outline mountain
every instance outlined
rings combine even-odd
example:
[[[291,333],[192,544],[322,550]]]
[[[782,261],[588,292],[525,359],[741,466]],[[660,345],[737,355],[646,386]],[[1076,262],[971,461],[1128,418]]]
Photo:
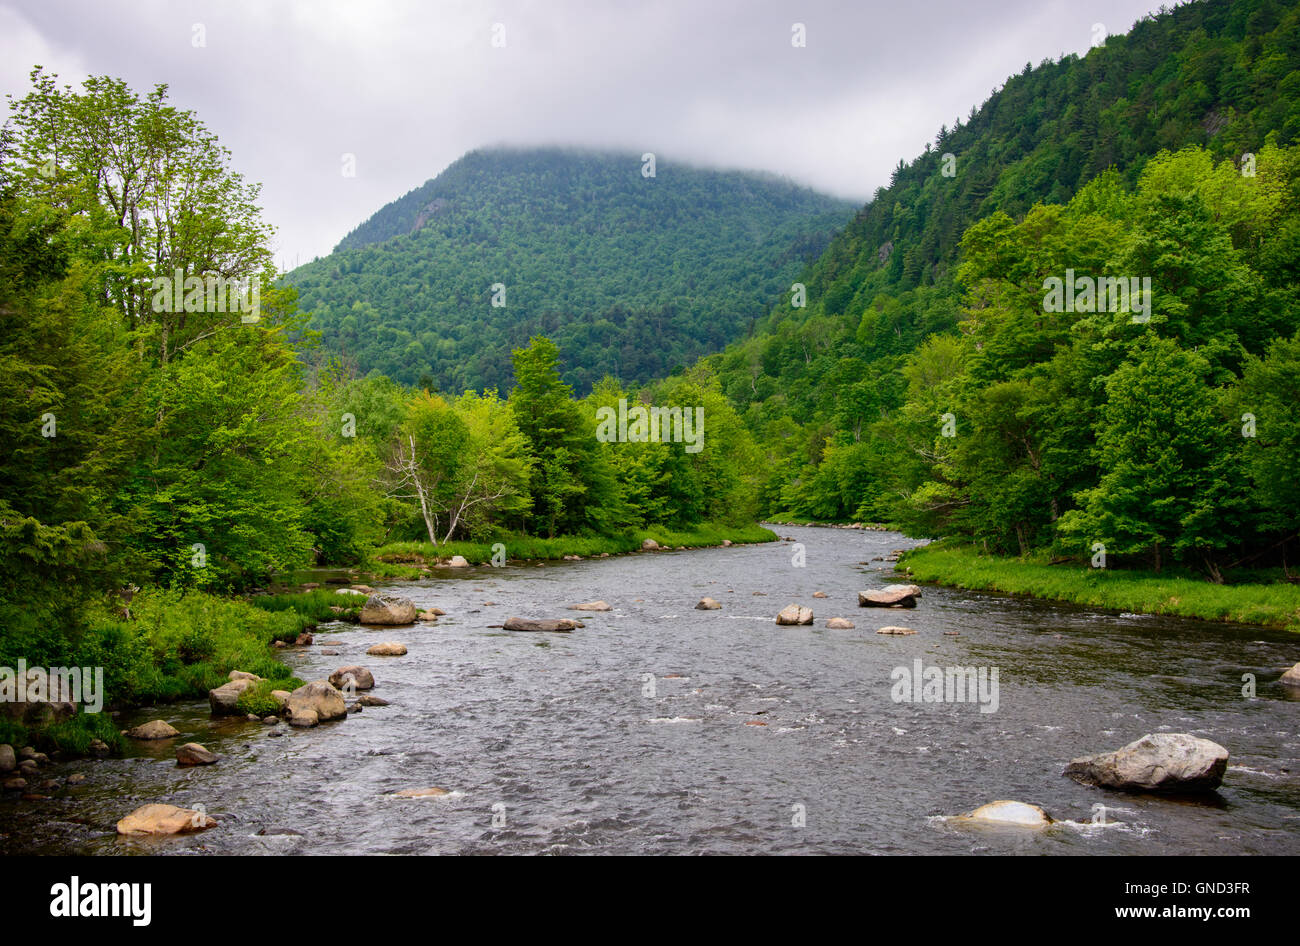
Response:
[[[607,373],[631,383],[664,376],[744,335],[852,215],[854,205],[764,174],[700,169],[659,158],[648,177],[640,155],[565,150],[504,148],[470,152],[427,183],[381,209],[342,240],[332,254],[287,273],[326,348],[353,361],[362,373],[377,371],[405,383],[422,383],[448,392],[511,384],[510,352],[536,334],[545,334],[559,345],[567,382],[583,392]]]
[[[1300,458],[1300,214],[1300,2],[1294,0],[1201,0],[1147,17],[1095,49],[1025,69],[911,163],[900,163],[892,178],[800,278],[810,290],[806,308],[777,305],[751,334],[690,372],[718,382],[766,451],[760,511],[774,518],[887,520],[912,535],[966,539],[982,552],[1047,555],[1159,569],[1172,564],[1222,582],[1231,569],[1293,563],[1300,518],[1294,469]],[[1140,291],[1098,307],[1100,294],[1062,305],[1044,290],[1064,280],[1081,287],[1124,284]]]
[[[866,487],[846,473],[839,499],[813,501],[801,493],[818,475],[827,442],[872,440],[870,426],[905,406],[908,382],[901,370],[927,337],[954,334],[974,301],[958,276],[963,234],[1000,213],[1019,221],[1039,202],[1064,204],[1109,169],[1131,191],[1157,153],[1200,146],[1217,162],[1241,163],[1273,143],[1286,146],[1300,138],[1300,5],[1291,0],[1201,0],[1143,18],[1125,35],[1113,35],[1083,56],[1069,55],[1022,69],[954,128],[940,128],[935,144],[909,163],[901,160],[888,187],[882,187],[799,278],[809,286],[806,308],[777,304],[749,337],[706,359],[707,368],[768,443],[782,443],[783,457],[772,461],[767,513],[789,511],[801,516],[848,517],[878,494],[899,499],[918,484],[886,482]]]

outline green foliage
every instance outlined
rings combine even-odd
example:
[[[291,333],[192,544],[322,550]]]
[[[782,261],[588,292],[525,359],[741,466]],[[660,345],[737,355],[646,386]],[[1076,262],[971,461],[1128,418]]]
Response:
[[[660,378],[739,337],[792,282],[804,264],[853,213],[849,204],[765,175],[701,170],[660,159],[654,179],[642,177],[640,156],[545,149],[494,149],[469,153],[429,182],[380,210],[340,243],[334,253],[289,273],[327,348],[353,357],[361,370],[448,392],[508,386],[511,366],[506,354],[536,334],[552,337],[565,359],[564,382],[584,393],[606,373],[630,383]],[[491,306],[495,284],[506,286],[505,306]]]
[[[506,561],[562,560],[565,555],[578,555],[586,558],[627,553],[639,550],[644,540],[650,538],[665,546],[696,548],[720,545],[725,539],[737,544],[775,541],[775,533],[754,523],[741,525],[713,522],[704,522],[685,529],[672,529],[662,526],[628,531],[622,534],[605,536],[567,536],[543,537],[503,533],[492,536],[489,542],[452,542],[440,545],[411,541],[389,543],[376,551],[376,560],[432,562],[460,555],[472,564],[491,564],[497,543],[503,546]],[[415,574],[401,577],[418,577],[417,569]]]
[[[81,713],[49,726],[32,735],[32,743],[40,750],[48,752],[56,750],[71,756],[83,756],[89,754],[91,740],[98,739],[108,745],[110,753],[121,754],[125,747],[125,739],[116,726],[114,718],[107,713]],[[12,744],[23,744],[26,740]]]
[[[807,309],[775,306],[749,337],[703,362],[764,447],[768,472],[759,488],[760,513],[821,520],[876,519],[925,535],[964,534],[997,551],[1024,551],[1058,542],[1058,522],[1096,532],[1097,520],[1068,514],[1080,504],[1106,509],[1102,430],[1120,431],[1104,414],[1110,394],[1125,395],[1107,379],[1131,360],[1142,337],[1153,334],[1205,363],[1198,387],[1178,387],[1200,429],[1178,444],[1198,466],[1179,474],[1182,496],[1170,553],[1209,572],[1270,549],[1284,558],[1300,523],[1272,484],[1296,455],[1285,408],[1262,387],[1265,378],[1288,392],[1284,353],[1266,354],[1300,331],[1300,47],[1300,5],[1260,0],[1232,3],[1209,1],[1163,10],[1088,53],[1028,67],[910,164],[901,162],[891,181],[800,278],[810,289]],[[1079,274],[1151,277],[1154,288],[1150,323],[1132,324],[1127,313],[1045,312],[1044,278]],[[1270,416],[1270,437],[1232,440],[1253,403]],[[942,417],[955,418],[957,437],[942,436]],[[946,152],[955,156],[955,176],[942,174]],[[1141,493],[1129,496],[1135,516]]]
[[[548,338],[536,337],[526,347],[513,352],[516,384],[508,400],[516,425],[537,461],[529,484],[534,506],[528,521],[529,531],[544,532],[550,538],[558,533],[609,532],[619,517],[619,503],[611,468],[595,437],[595,425],[584,417],[583,409],[571,399],[572,389],[560,379],[557,348]]]
[[[273,612],[292,612],[298,616],[292,633],[295,638],[298,632],[309,628],[320,622],[338,619],[339,614],[331,608],[342,607],[344,617],[357,617],[365,598],[358,595],[343,595],[334,590],[322,588],[308,591],[279,594],[258,594],[246,599],[248,604],[263,610]],[[289,640],[288,635],[279,639]]]
[[[304,685],[304,681],[292,677],[270,680],[262,680],[245,689],[239,696],[235,706],[242,712],[263,718],[280,714],[280,704],[271,692],[275,690],[283,690],[291,692]]]

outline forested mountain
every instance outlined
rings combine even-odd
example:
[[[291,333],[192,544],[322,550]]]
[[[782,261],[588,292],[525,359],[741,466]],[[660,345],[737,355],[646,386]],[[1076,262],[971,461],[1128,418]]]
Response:
[[[659,158],[650,177],[641,156],[549,149],[493,149],[469,153],[421,187],[385,207],[344,239],[332,254],[287,274],[328,349],[343,354],[363,373],[377,371],[396,380],[453,392],[511,383],[510,351],[542,333],[556,341],[567,368],[563,379],[582,393],[607,374],[632,383],[661,377],[744,335],[851,216],[852,205],[770,176],[694,168]]]
[[[1160,564],[1162,550],[1215,568],[1217,552],[1234,548],[1233,560],[1297,531],[1275,487],[1262,482],[1298,455],[1294,421],[1277,412],[1257,438],[1242,437],[1243,412],[1264,420],[1260,405],[1298,394],[1291,376],[1296,350],[1300,204],[1296,141],[1300,131],[1300,5],[1278,0],[1208,0],[1152,15],[1089,53],[1027,67],[909,165],[905,164],[801,278],[810,288],[807,308],[777,305],[751,337],[704,361],[700,373],[716,377],[770,452],[765,511],[814,518],[881,518],[927,534],[969,533],[990,548],[1019,551],[1054,542],[1076,553],[1093,540]],[[1092,277],[1150,278],[1151,321],[1134,324],[1127,314],[1045,311],[1044,281],[1068,270]],[[1120,428],[1140,417],[1159,419],[1154,429],[1192,436],[1188,443],[1125,440]],[[1181,406],[1163,396],[1176,389],[1191,399]],[[1228,470],[1254,472],[1229,484]]]

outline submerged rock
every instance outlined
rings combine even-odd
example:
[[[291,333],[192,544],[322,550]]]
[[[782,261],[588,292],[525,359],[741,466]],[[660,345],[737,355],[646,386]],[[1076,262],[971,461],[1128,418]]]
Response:
[[[916,598],[920,596],[921,590],[917,585],[889,585],[882,589],[870,590],[859,592],[858,599],[859,607],[876,607],[911,608],[916,606]]]
[[[811,609],[792,603],[780,611],[776,617],[775,624],[785,626],[810,625],[814,622],[814,615]]]
[[[826,627],[830,629],[855,629],[855,623],[841,617],[833,617],[826,622]]]
[[[184,766],[207,765],[218,762],[218,756],[199,743],[188,743],[176,748],[177,765]]]
[[[1216,742],[1187,734],[1162,733],[1148,734],[1118,750],[1074,759],[1065,767],[1064,774],[1084,784],[1127,791],[1152,792],[1212,792],[1220,786],[1230,753]]]
[[[230,681],[222,686],[209,691],[209,699],[212,716],[222,716],[245,715],[236,705],[239,697],[244,691],[255,684],[255,680],[242,677]]]
[[[117,833],[123,835],[141,835],[148,834],[169,835],[193,833],[215,826],[217,822],[203,812],[157,803],[142,806],[119,821],[116,826]]]
[[[543,632],[569,632],[584,625],[571,619],[554,619],[534,620],[510,617],[501,625],[504,629],[514,631]]]
[[[405,798],[434,798],[447,796],[451,794],[448,790],[436,787],[427,787],[429,788],[409,789],[400,790],[394,793],[394,797]]]
[[[350,665],[339,668],[330,675],[328,679],[330,685],[339,690],[350,688],[354,690],[368,690],[374,687],[375,681],[372,673],[367,669],[358,665]]]
[[[125,731],[132,739],[170,739],[182,733],[169,722],[160,720],[150,720]]]
[[[720,603],[709,597],[704,597],[693,607],[698,610],[716,610],[721,608]]]
[[[612,610],[611,606],[603,600],[597,600],[568,606],[568,610],[575,610],[597,612],[607,612]]]
[[[155,740],[172,738],[179,735],[179,731],[163,720],[152,720],[132,728],[125,733],[129,738],[140,740]]]
[[[968,813],[951,819],[959,823],[976,823],[1036,828],[1049,826],[1054,820],[1039,806],[1017,801],[1001,800],[988,803]]]
[[[362,608],[359,617],[360,623],[365,624],[397,626],[414,624],[417,614],[417,609],[410,599],[398,595],[374,594],[369,597]]]
[[[1300,687],[1300,663],[1297,663],[1283,674],[1279,681],[1283,684],[1294,687]]]
[[[407,654],[407,649],[405,645],[397,642],[382,642],[371,646],[367,650],[367,654],[375,656],[402,656]]]
[[[343,718],[347,715],[346,703],[342,693],[327,681],[321,680],[305,684],[290,694],[286,706],[289,725],[304,727],[316,726],[317,722]]]

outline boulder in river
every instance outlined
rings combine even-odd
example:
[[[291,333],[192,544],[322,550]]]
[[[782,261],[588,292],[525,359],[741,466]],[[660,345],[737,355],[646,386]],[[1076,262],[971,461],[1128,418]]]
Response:
[[[966,814],[957,817],[951,820],[960,823],[971,823],[1036,828],[1044,828],[1054,821],[1040,806],[1017,801],[1001,800],[988,803]]]
[[[693,607],[698,610],[716,610],[721,608],[720,603],[709,597],[704,597]]]
[[[780,611],[776,617],[775,624],[785,626],[810,625],[814,622],[813,610],[796,604],[791,604]]]
[[[502,626],[505,630],[518,631],[541,632],[569,632],[584,625],[571,619],[552,619],[534,620],[511,617],[506,620]]]
[[[447,796],[451,794],[448,790],[436,787],[429,787],[427,788],[417,788],[400,790],[394,793],[394,797],[405,798],[437,798]]]
[[[826,627],[830,629],[854,629],[855,625],[853,622],[841,617],[833,617],[826,622]]]
[[[367,669],[358,665],[349,665],[338,669],[332,673],[328,679],[330,685],[342,691],[350,687],[353,690],[365,690],[372,689],[375,684],[373,674]]]
[[[142,806],[121,819],[116,826],[117,833],[123,835],[169,835],[193,833],[215,826],[217,822],[202,811],[155,803]]]
[[[320,680],[305,684],[291,693],[286,704],[289,725],[300,726],[315,726],[317,722],[343,718],[348,714],[344,695],[328,681]]]
[[[1225,748],[1213,741],[1188,734],[1160,733],[1146,735],[1118,750],[1074,759],[1066,767],[1064,774],[1084,784],[1126,791],[1188,793],[1213,791],[1219,787],[1230,755]]]
[[[380,707],[390,705],[388,700],[366,693],[359,696],[358,703],[364,707]]]
[[[245,715],[236,705],[239,697],[245,690],[255,684],[255,680],[244,678],[234,679],[218,688],[209,691],[209,699],[212,716],[222,716]]]
[[[1294,687],[1300,687],[1300,663],[1297,663],[1283,674],[1279,681],[1283,684]]]
[[[398,642],[382,642],[371,646],[367,649],[366,654],[374,656],[402,656],[408,653],[406,646]]]
[[[364,624],[398,626],[411,624],[416,621],[417,609],[410,599],[396,595],[377,593],[369,597],[362,608],[359,617],[360,623]]]
[[[876,607],[911,608],[916,606],[916,599],[920,594],[920,587],[913,585],[891,585],[882,589],[859,591],[858,600],[859,607]]]
[[[611,606],[603,600],[597,600],[568,606],[568,610],[575,610],[597,612],[607,612],[612,610]]]
[[[163,720],[155,719],[134,727],[125,733],[130,738],[140,740],[155,740],[172,738],[179,735],[179,731]]]
[[[469,567],[470,563],[461,555],[453,555],[447,564],[449,567],[462,568]]]
[[[191,766],[215,764],[218,760],[218,756],[199,743],[187,743],[177,748],[176,753],[178,766]]]
[[[876,633],[882,635],[905,636],[913,635],[917,633],[914,629],[898,626],[885,626],[878,629]]]
[[[826,598],[828,597],[826,593],[820,590],[814,592],[812,596],[814,598]]]

